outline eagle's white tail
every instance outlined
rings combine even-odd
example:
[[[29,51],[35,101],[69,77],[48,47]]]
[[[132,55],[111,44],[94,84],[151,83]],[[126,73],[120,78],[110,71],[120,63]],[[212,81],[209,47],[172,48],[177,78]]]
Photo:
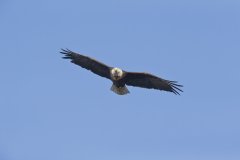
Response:
[[[130,93],[126,86],[122,87],[118,87],[113,84],[111,88],[112,91],[119,95],[124,95]]]

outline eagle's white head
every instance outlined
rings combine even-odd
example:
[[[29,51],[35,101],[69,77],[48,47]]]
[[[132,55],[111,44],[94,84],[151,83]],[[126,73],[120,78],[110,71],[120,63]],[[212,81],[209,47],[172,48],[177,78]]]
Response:
[[[111,76],[113,80],[117,80],[121,79],[123,75],[123,71],[121,69],[117,68],[113,68],[112,70],[111,68]]]

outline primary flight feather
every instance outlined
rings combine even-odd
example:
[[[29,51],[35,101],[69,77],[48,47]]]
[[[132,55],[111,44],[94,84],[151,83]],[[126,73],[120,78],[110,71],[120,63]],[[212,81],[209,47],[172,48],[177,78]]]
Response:
[[[179,95],[179,92],[184,92],[179,88],[184,86],[177,84],[177,82],[175,81],[170,81],[156,76],[148,73],[132,72],[123,71],[123,70],[115,67],[111,67],[104,64],[92,58],[80,54],[67,49],[63,49],[60,53],[64,54],[64,59],[70,59],[72,63],[73,63],[93,72],[93,73],[111,80],[113,83],[111,90],[117,94],[122,95],[124,95],[130,93],[126,86],[126,85],[145,88],[152,89],[162,90],[172,92]]]

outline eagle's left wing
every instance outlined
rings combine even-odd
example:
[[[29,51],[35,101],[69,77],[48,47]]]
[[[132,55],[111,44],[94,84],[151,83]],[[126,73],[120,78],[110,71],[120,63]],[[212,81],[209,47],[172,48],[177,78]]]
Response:
[[[84,68],[91,71],[96,74],[103,77],[110,79],[110,67],[94,59],[77,53],[71,51],[67,49],[62,49],[61,53],[65,55],[64,59],[71,59],[71,62]]]
[[[126,72],[125,80],[127,85],[138,87],[153,89],[163,90],[166,91],[172,92],[179,95],[179,91],[182,92],[184,92],[178,87],[182,87],[183,86],[176,83],[178,82],[174,81],[171,81],[160,78],[148,73],[127,72]]]

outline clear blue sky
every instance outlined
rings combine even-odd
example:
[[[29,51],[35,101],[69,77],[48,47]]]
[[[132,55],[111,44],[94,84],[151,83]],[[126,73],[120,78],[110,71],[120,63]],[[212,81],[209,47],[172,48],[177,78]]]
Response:
[[[240,0],[164,0],[67,0],[63,1],[55,0],[0,0],[0,75],[0,160],[162,160],[240,160],[240,71]],[[60,48],[68,48],[95,58],[107,64],[131,71],[140,71],[149,72],[170,80],[175,80],[184,85],[184,93],[180,96],[165,92],[129,87],[131,94],[126,96],[119,96],[110,91],[111,82],[79,67],[72,64],[68,61],[61,59]]]

